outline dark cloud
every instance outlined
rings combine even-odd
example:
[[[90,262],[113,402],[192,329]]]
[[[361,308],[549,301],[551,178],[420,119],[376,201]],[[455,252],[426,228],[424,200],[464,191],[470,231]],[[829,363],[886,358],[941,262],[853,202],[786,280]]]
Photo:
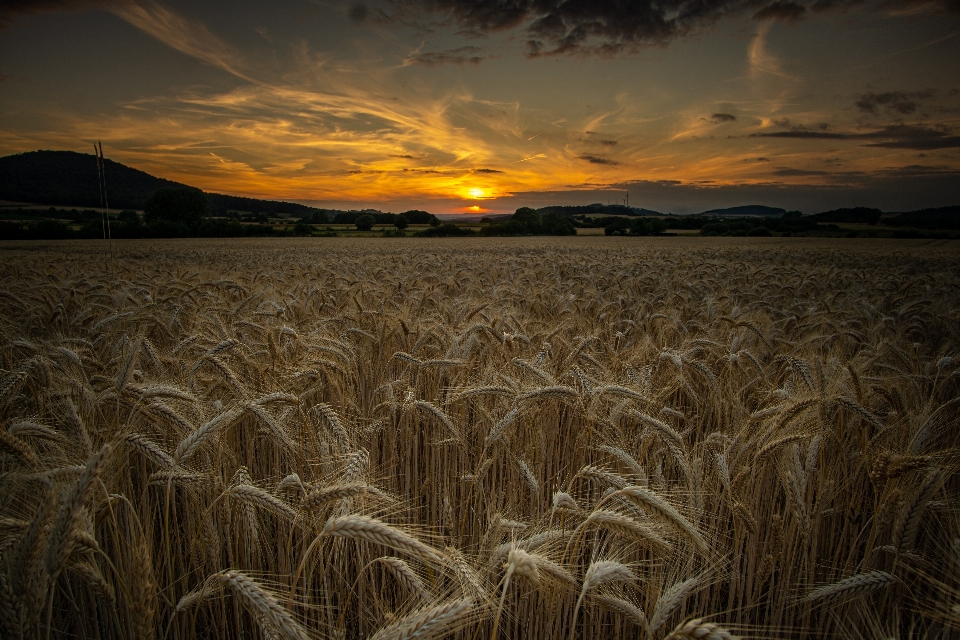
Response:
[[[752,137],[786,138],[809,139],[846,139],[854,137],[859,134],[852,134],[824,131],[802,130],[789,130],[777,132],[762,132],[751,134]]]
[[[797,128],[784,131],[754,133],[749,137],[768,138],[845,140],[864,141],[866,146],[897,149],[926,150],[960,148],[960,136],[944,130],[915,125],[890,125],[879,130],[861,133],[803,129]]]
[[[588,131],[583,132],[584,137],[580,140],[591,143],[598,143],[607,146],[616,146],[619,142],[613,139],[595,138],[594,136],[602,135],[595,131]]]
[[[119,5],[129,0],[0,0],[0,27],[5,26],[17,16],[42,13],[76,11]]]
[[[902,92],[898,91],[882,93],[868,93],[861,95],[855,104],[859,110],[866,113],[875,114],[881,108],[903,115],[913,114],[917,108],[917,101],[933,98],[935,92],[932,88],[917,92]]]
[[[413,159],[416,157],[415,156],[408,154],[390,154],[389,158],[390,157],[406,159]]]
[[[882,10],[898,11],[902,11],[907,8],[924,9],[932,9],[954,13],[960,13],[960,2],[957,0],[881,0],[878,4],[878,8]]]
[[[732,122],[737,120],[736,116],[726,113],[713,113],[709,118],[709,120],[715,123],[721,123]]]
[[[772,121],[776,125],[792,131],[826,131],[830,129],[830,125],[825,122],[816,123],[811,125],[800,123],[795,123],[787,118]]]
[[[662,44],[711,23],[720,17],[755,0],[635,0],[631,2],[619,0],[395,0],[396,4],[414,9],[423,8],[436,14],[440,14],[469,29],[482,32],[490,32],[521,28],[529,34],[528,54],[533,56],[579,52],[609,54],[646,45]]]
[[[358,2],[351,6],[349,13],[349,17],[354,24],[362,24],[369,16],[369,11],[365,5],[361,2]]]
[[[873,135],[880,140],[866,146],[918,150],[929,150],[953,148],[960,148],[960,136],[937,129],[926,128],[921,126],[899,125],[885,127],[883,131]]]
[[[812,13],[846,11],[859,5],[869,10],[888,11],[905,2],[919,10],[956,12],[960,6],[959,0],[863,0],[782,0],[763,2],[759,0],[388,0],[394,8],[407,15],[429,13],[456,24],[470,33],[487,33],[521,28],[527,35],[527,52],[531,57],[569,53],[607,55],[663,44],[699,31],[726,17],[748,17],[794,21]]]
[[[619,163],[613,160],[603,157],[585,154],[585,155],[578,156],[579,159],[587,161],[593,164],[606,165],[618,165]]]
[[[770,162],[770,159],[766,157],[759,157],[754,160],[757,162]]]
[[[807,170],[791,168],[778,168],[771,174],[780,177],[793,177],[816,176],[820,176],[829,175],[830,172],[825,171]]]
[[[431,67],[435,67],[447,64],[467,64],[465,63],[477,64],[481,63],[485,58],[479,54],[483,52],[479,47],[471,46],[465,46],[454,49],[451,49],[440,52],[426,52],[413,54],[406,59],[407,64],[416,64]]]
[[[481,173],[494,174],[503,173],[505,172],[499,170],[487,168],[479,168],[481,169],[477,169],[473,172],[477,173]]]
[[[770,4],[756,12],[753,17],[758,20],[774,19],[789,22],[794,22],[805,17],[807,12],[807,8],[797,2],[787,1],[778,1]]]

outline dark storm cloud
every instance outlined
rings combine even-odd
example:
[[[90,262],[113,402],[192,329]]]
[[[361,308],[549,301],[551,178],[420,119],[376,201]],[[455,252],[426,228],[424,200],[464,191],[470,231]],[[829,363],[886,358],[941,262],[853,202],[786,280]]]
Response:
[[[823,130],[795,129],[783,131],[754,133],[749,137],[764,138],[845,140],[864,141],[867,146],[896,149],[927,150],[960,148],[960,136],[943,130],[915,125],[891,125],[876,131],[860,133],[848,132],[838,132]]]
[[[454,49],[451,49],[439,52],[425,52],[413,54],[406,59],[407,64],[415,64],[430,67],[435,67],[447,64],[467,64],[465,63],[477,64],[481,63],[485,58],[479,54],[483,51],[478,47],[472,46],[465,46]]]
[[[859,97],[855,104],[859,110],[866,113],[875,114],[879,109],[883,108],[902,115],[908,115],[914,113],[918,106],[917,101],[933,98],[935,92],[932,88],[917,92],[902,92],[898,91],[881,93],[866,93]]]
[[[585,154],[585,155],[578,156],[579,159],[584,160],[593,164],[604,165],[618,165],[619,163],[613,160],[603,157]]]
[[[715,123],[723,123],[736,121],[736,116],[726,113],[713,113],[709,118],[709,120]]]
[[[801,19],[809,13],[843,11],[860,6],[877,11],[889,11],[897,7],[882,0],[778,0],[772,3],[752,0],[387,0],[394,8],[414,14],[425,11],[450,20],[472,33],[487,33],[521,28],[527,35],[528,56],[574,53],[608,55],[652,45],[662,45],[708,26],[725,17],[752,17],[762,20],[772,19],[790,21]],[[913,0],[908,3],[918,10],[960,12],[960,0]]]
[[[771,4],[761,9],[755,13],[753,17],[758,20],[773,19],[788,22],[792,22],[805,18],[807,11],[806,7],[795,2],[789,1],[784,2],[778,1]]]

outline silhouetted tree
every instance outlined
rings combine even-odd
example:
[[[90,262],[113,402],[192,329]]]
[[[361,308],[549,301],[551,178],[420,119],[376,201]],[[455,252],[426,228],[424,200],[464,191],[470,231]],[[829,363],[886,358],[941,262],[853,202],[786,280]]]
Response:
[[[302,221],[296,224],[293,229],[294,235],[304,237],[312,235],[313,231],[313,227],[309,224]]]
[[[207,200],[205,195],[201,190],[192,188],[161,188],[148,197],[144,205],[144,219],[147,224],[163,221],[183,225],[190,229],[195,229],[207,212]]]
[[[396,228],[402,230],[407,228],[409,223],[407,217],[403,214],[399,214],[395,219],[393,223]]]
[[[375,223],[375,218],[370,215],[366,214],[357,218],[355,222],[356,228],[361,231],[370,231]]]

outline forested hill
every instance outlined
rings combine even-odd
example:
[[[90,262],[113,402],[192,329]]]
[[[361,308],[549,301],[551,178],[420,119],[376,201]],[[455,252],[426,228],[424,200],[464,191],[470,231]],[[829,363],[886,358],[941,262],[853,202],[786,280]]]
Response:
[[[64,206],[97,208],[101,206],[95,155],[66,151],[36,151],[0,157],[0,200]],[[146,198],[161,187],[187,187],[182,184],[153,176],[105,158],[105,174],[109,206],[114,209],[142,209]],[[314,211],[309,207],[299,204],[208,193],[207,197],[211,212],[230,209],[258,213],[285,213],[300,214]]]

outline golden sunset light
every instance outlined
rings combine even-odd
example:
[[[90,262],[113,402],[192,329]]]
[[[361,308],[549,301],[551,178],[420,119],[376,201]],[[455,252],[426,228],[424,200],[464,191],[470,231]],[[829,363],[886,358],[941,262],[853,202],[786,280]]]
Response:
[[[130,640],[960,640],[960,0],[0,0],[0,638]]]
[[[484,200],[489,210],[507,212],[525,204],[608,202],[628,192],[631,204],[687,214],[707,206],[762,201],[807,211],[852,204],[897,208],[900,201],[932,206],[954,201],[960,163],[960,108],[957,100],[960,54],[954,11],[941,2],[918,3],[907,16],[879,2],[835,12],[815,3],[772,3],[768,12],[727,0],[717,14],[670,22],[658,33],[599,2],[591,15],[555,14],[572,40],[534,30],[532,7],[485,22],[458,2],[425,4],[423,20],[438,19],[436,30],[423,31],[418,0],[393,0],[380,4],[287,2],[275,13],[252,1],[228,16],[207,5],[156,0],[59,3],[27,2],[2,10],[0,147],[6,154],[39,149],[85,150],[100,139],[108,156],[129,166],[210,191],[352,208],[460,210],[459,200]],[[48,55],[35,55],[29,42],[45,41]]]

